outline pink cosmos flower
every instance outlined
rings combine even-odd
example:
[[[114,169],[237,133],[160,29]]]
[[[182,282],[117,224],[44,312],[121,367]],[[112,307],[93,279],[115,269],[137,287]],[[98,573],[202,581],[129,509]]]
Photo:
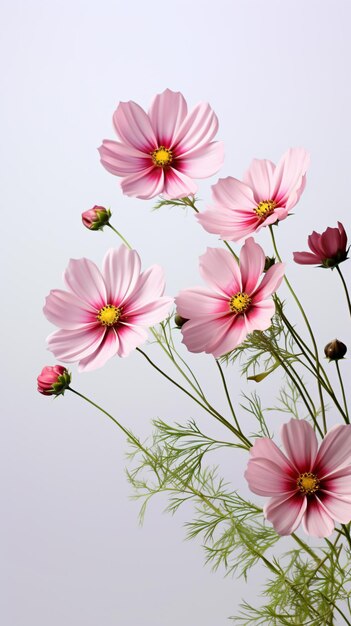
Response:
[[[163,93],[156,95],[147,114],[136,102],[120,102],[113,116],[113,124],[120,141],[104,140],[99,150],[102,164],[110,173],[122,177],[121,187],[124,194],[144,199],[149,199],[162,193],[165,198],[179,198],[195,193],[197,189],[194,178],[206,178],[217,172],[222,165],[224,156],[223,142],[212,142],[218,128],[218,119],[207,103],[199,103],[189,114],[183,94],[166,89]]]
[[[312,252],[294,252],[294,261],[299,264],[309,264],[314,265],[319,264],[323,267],[328,268],[332,268],[336,266],[347,259],[348,250],[347,245],[347,236],[342,223],[337,222],[338,228],[328,228],[321,234],[314,231],[308,238],[308,243],[309,247]]]
[[[44,395],[56,395],[64,394],[65,389],[69,386],[71,379],[70,375],[66,368],[60,365],[56,365],[52,366],[45,366],[37,378],[37,386],[38,392]]]
[[[272,496],[264,508],[265,517],[272,523],[277,533],[284,536],[293,533],[302,522],[305,531],[309,536],[324,537],[331,535],[336,522],[347,523],[351,520],[351,425],[338,425],[329,430],[318,449],[317,439],[312,427],[307,421],[292,419],[281,427],[281,437],[286,454],[282,452],[270,438],[257,439],[250,451],[250,458],[245,475],[251,490],[258,495]]]
[[[205,281],[209,284],[209,288],[198,287],[182,291],[176,299],[177,313],[187,320],[182,327],[183,342],[191,352],[202,352],[211,353],[217,358],[232,350],[242,343],[247,335],[255,330],[266,330],[271,324],[271,319],[275,311],[275,306],[271,296],[280,285],[284,272],[284,263],[278,263],[272,266],[260,281],[265,263],[265,255],[261,247],[250,237],[240,251],[240,266],[230,252],[222,249],[208,248],[206,252],[200,259],[200,272]]]
[[[111,211],[101,206],[95,205],[93,208],[82,213],[81,215],[84,226],[90,230],[102,230],[104,226],[108,224],[111,217]]]
[[[254,159],[244,177],[243,182],[232,177],[221,179],[212,187],[213,206],[208,210],[195,216],[207,232],[220,235],[223,239],[242,242],[253,233],[260,230],[264,226],[272,224],[287,217],[289,212],[297,203],[305,187],[305,176],[309,163],[309,155],[303,148],[291,148],[285,153],[276,166],[271,161]]]
[[[46,317],[61,329],[48,336],[48,347],[57,358],[65,362],[78,362],[78,371],[92,370],[102,366],[114,355],[125,356],[147,340],[147,328],[163,320],[168,314],[173,298],[163,297],[165,282],[162,268],[156,264],[140,274],[141,262],[138,253],[121,244],[120,249],[110,249],[104,257],[102,273],[93,262],[85,258],[76,260],[71,259],[64,275],[64,281],[68,291],[52,290],[46,300],[44,311]]]

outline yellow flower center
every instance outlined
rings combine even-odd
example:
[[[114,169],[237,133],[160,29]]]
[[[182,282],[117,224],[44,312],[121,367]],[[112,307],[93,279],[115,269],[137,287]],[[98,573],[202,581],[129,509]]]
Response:
[[[251,299],[249,295],[244,292],[239,292],[232,296],[229,302],[231,312],[236,313],[241,313],[245,312],[251,303]]]
[[[300,475],[297,480],[297,486],[302,493],[307,495],[315,493],[319,488],[320,482],[316,475],[310,472],[307,472]]]
[[[165,146],[160,146],[160,147],[153,151],[151,154],[152,159],[155,165],[159,167],[164,167],[170,165],[173,159],[173,155],[171,150],[164,147]]]
[[[254,210],[257,216],[263,220],[273,213],[277,205],[274,201],[270,200],[267,200],[260,202],[256,208]]]
[[[121,310],[113,305],[106,305],[100,309],[98,313],[97,318],[101,325],[106,326],[112,326],[117,323],[121,315]]]

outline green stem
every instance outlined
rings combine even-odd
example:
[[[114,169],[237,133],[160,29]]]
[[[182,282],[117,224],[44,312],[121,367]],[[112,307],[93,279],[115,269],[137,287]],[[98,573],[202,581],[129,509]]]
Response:
[[[339,265],[337,265],[336,268],[338,273],[340,277],[344,288],[350,314],[351,316],[351,304],[350,297],[347,286]]]
[[[318,379],[317,381],[321,407],[323,423],[324,432],[327,432],[326,416],[322,388],[319,375],[320,365],[318,349],[317,345],[311,326],[302,306],[291,284],[285,274],[284,278],[285,282],[289,289],[301,313],[306,325],[310,335],[314,349],[317,370],[318,372]],[[271,234],[273,246],[275,252],[277,257],[280,262],[282,261],[278,251],[273,230],[273,226],[271,224],[269,227]]]
[[[234,408],[232,404],[225,378],[224,373],[220,364],[218,360],[216,359],[215,359],[217,367],[218,367],[223,385],[228,404],[230,409],[237,428],[240,433],[244,436],[244,434],[243,434],[237,418],[236,415]]]
[[[342,394],[345,411],[346,417],[347,418],[346,423],[350,423],[348,410],[346,396],[340,369],[338,360],[335,360],[336,367],[338,375],[341,390]]]
[[[125,244],[131,251],[132,247],[129,243],[117,229],[109,223],[107,223],[107,227],[108,225],[118,236]]]
[[[147,361],[151,364],[153,368],[157,370],[159,373],[187,395],[199,405],[209,413],[218,421],[228,428],[236,437],[240,439],[246,449],[250,449],[252,445],[250,441],[244,436],[235,428],[217,411],[208,402],[205,398],[202,402],[186,389],[176,381],[169,376],[162,370],[152,361],[148,355],[139,348],[136,348],[137,351],[144,356]]]

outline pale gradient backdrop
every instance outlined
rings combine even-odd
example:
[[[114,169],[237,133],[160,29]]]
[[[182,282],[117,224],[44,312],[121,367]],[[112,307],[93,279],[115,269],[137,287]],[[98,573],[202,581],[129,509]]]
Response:
[[[95,204],[111,206],[114,223],[137,248],[145,266],[158,262],[167,270],[167,294],[198,283],[197,259],[207,245],[216,245],[216,238],[204,232],[190,213],[167,209],[151,213],[152,203],[123,197],[117,180],[100,166],[97,149],[103,138],[113,137],[111,118],[118,101],[132,99],[147,108],[154,94],[169,88],[182,91],[191,106],[202,100],[210,101],[220,120],[219,138],[224,139],[226,156],[220,176],[241,176],[253,157],[277,160],[289,146],[305,146],[312,154],[306,190],[292,217],[281,223],[278,235],[280,248],[289,265],[289,274],[314,321],[320,347],[336,336],[351,345],[347,313],[336,273],[292,265],[292,250],[305,250],[307,234],[342,220],[350,233],[350,113],[351,109],[350,36],[351,3],[347,0],[185,0],[173,1],[1,0],[1,134],[0,201],[2,205],[2,345],[1,372],[3,406],[0,463],[1,489],[1,589],[0,624],[6,626],[225,626],[242,597],[258,603],[262,570],[253,571],[247,586],[204,567],[204,553],[199,542],[185,543],[183,523],[191,517],[191,508],[173,517],[162,514],[165,499],[154,500],[142,529],[137,522],[138,504],[130,500],[131,490],[124,475],[126,444],[120,432],[97,412],[69,394],[54,401],[36,394],[36,377],[43,365],[55,362],[45,346],[45,338],[53,329],[41,313],[44,297],[51,288],[62,288],[62,273],[70,257],[88,256],[99,264],[107,248],[118,244],[113,232],[89,233],[80,223],[80,213]],[[147,437],[154,417],[181,421],[194,416],[209,432],[226,435],[149,368],[137,352],[127,359],[113,359],[100,371],[79,375],[73,366],[73,386],[95,398],[141,436]],[[207,384],[211,400],[226,412],[213,359],[194,355],[190,360]],[[245,455],[232,454],[216,460],[235,487],[246,489],[242,476],[246,461]],[[268,406],[279,382],[279,373],[261,387]],[[204,208],[216,176],[199,186]],[[236,402],[240,402],[238,375],[230,372],[230,386]],[[278,433],[281,417],[272,412],[269,419],[272,430]],[[272,251],[266,232],[257,237],[268,253]],[[350,279],[351,266],[344,264],[345,275]],[[351,369],[347,360],[343,365],[347,377]]]

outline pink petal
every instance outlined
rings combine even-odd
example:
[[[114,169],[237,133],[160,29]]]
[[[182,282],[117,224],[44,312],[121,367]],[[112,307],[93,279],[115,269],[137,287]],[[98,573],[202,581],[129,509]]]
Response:
[[[257,216],[254,211],[257,206],[253,193],[250,187],[244,183],[232,177],[228,177],[220,180],[216,184],[212,186],[212,196],[214,204],[216,208],[228,208],[235,211],[239,210],[252,216],[253,215],[257,221]]]
[[[122,190],[125,195],[136,197],[143,199],[150,199],[160,194],[164,189],[165,182],[164,179],[164,168],[151,166],[150,168],[134,175],[131,175],[123,179],[121,183]]]
[[[206,252],[200,257],[199,262],[200,273],[202,277],[218,294],[229,298],[242,290],[242,285],[240,269],[236,260],[231,253],[227,250],[216,248],[207,248]]]
[[[277,290],[281,283],[284,276],[285,270],[285,263],[275,263],[266,273],[263,279],[255,292],[251,294],[254,299],[255,303],[268,298]]]
[[[47,296],[45,305],[43,311],[48,320],[54,324],[60,327],[68,330],[79,329],[82,325],[96,322],[97,310],[86,303],[81,301],[76,295],[62,290],[51,290],[49,295]]]
[[[340,470],[335,471],[328,475],[328,477],[323,479],[322,486],[322,490],[325,490],[334,494],[337,496],[344,496],[351,497],[351,465],[349,465]]]
[[[272,461],[279,467],[281,472],[291,477],[296,477],[296,471],[290,461],[270,438],[266,437],[255,439],[254,445],[250,448],[250,458],[266,458]]]
[[[288,535],[294,532],[300,524],[306,510],[307,504],[307,498],[299,494],[295,494],[289,497],[284,496],[272,498],[264,507],[264,512],[265,516],[272,524],[277,533],[281,535]]]
[[[197,149],[211,142],[218,130],[218,119],[208,103],[199,103],[186,118],[174,139],[177,157],[188,153],[192,150]]]
[[[337,222],[338,227],[340,235],[340,247],[342,250],[346,250],[347,244],[347,235],[343,225],[341,222]]]
[[[318,449],[318,444],[316,436],[312,427],[306,420],[291,419],[288,423],[282,425],[281,430],[281,439],[288,457],[299,473],[310,472],[313,468]]]
[[[140,277],[141,263],[138,253],[134,250],[130,250],[123,244],[117,249],[110,249],[106,254],[103,261],[103,273],[105,280],[107,292],[107,298],[106,303],[117,306],[121,306],[128,297],[133,291]]]
[[[309,498],[307,509],[302,521],[305,532],[310,536],[319,537],[326,537],[331,535],[334,529],[334,523],[332,518],[327,513],[316,496]]]
[[[213,317],[194,319],[186,322],[182,328],[183,342],[191,352],[205,352],[211,354],[216,358],[221,356],[232,350],[240,344],[245,338],[247,334],[247,329],[245,323],[245,316],[226,315],[221,317]]]
[[[211,176],[217,172],[223,164],[224,158],[224,146],[223,142],[212,142],[191,152],[186,156],[182,156],[177,162],[177,168],[192,178],[205,178]]]
[[[106,331],[105,327],[94,325],[88,328],[86,327],[80,329],[72,330],[61,329],[53,333],[47,338],[48,348],[53,353],[56,358],[65,362],[75,362],[93,353],[100,346]]]
[[[187,319],[209,315],[214,315],[229,312],[229,302],[227,296],[219,296],[208,289],[199,287],[197,288],[182,290],[176,298],[175,301],[178,314]]]
[[[265,261],[265,255],[261,246],[255,243],[254,239],[250,236],[246,241],[240,252],[240,268],[242,279],[242,290],[250,295],[255,289],[264,269]]]
[[[165,169],[164,186],[163,196],[167,199],[173,199],[185,197],[189,195],[194,195],[197,190],[197,186],[191,178],[184,174],[180,171],[172,167]]]
[[[323,248],[321,242],[321,234],[320,234],[315,231],[313,231],[308,237],[308,244],[313,253],[319,258],[322,258],[326,256]]]
[[[263,159],[253,159],[252,163],[243,178],[243,182],[251,187],[253,191],[256,203],[258,204],[262,201],[269,200],[272,198],[273,188],[273,178],[275,166],[271,161]]]
[[[263,223],[259,220],[254,212],[250,214],[242,212],[240,216],[239,213],[229,209],[219,208],[213,210],[208,210],[202,213],[196,214],[196,218],[207,232],[219,235],[223,239],[231,241],[239,242],[243,241],[261,228]]]
[[[313,471],[321,478],[325,477],[333,471],[341,469],[346,466],[351,465],[351,425],[336,425],[328,431],[322,442],[316,459],[315,466]]]
[[[327,492],[323,491],[318,492],[318,494],[321,504],[325,510],[328,515],[335,521],[340,523],[347,524],[351,519],[351,493],[348,499],[339,496],[339,497],[332,493]]]
[[[119,345],[118,354],[121,357],[125,357],[129,355],[132,350],[141,345],[147,340],[148,335],[147,331],[143,328],[122,323],[118,328]]]
[[[137,309],[143,306],[149,302],[163,295],[165,288],[165,277],[163,269],[160,265],[152,265],[140,275],[133,285],[133,289],[128,291],[128,296],[124,304],[124,311],[127,315]]]
[[[124,176],[142,171],[150,167],[152,161],[150,156],[145,157],[145,154],[140,152],[126,144],[119,143],[114,141],[104,140],[99,149],[100,159],[106,170],[115,175],[120,176]]]
[[[151,153],[157,146],[157,140],[149,118],[143,109],[133,101],[127,102],[120,102],[113,116],[113,121],[115,129],[121,140],[133,147],[142,152]]]
[[[98,310],[107,304],[106,297],[107,297],[105,284],[100,271],[96,265],[88,259],[84,258],[80,259],[71,259],[64,273],[64,281],[67,287],[82,300]]]
[[[272,199],[276,201],[279,205],[284,206],[290,210],[297,202],[302,192],[304,185],[304,176],[308,168],[310,160],[309,155],[303,148],[291,148],[282,157],[276,167],[274,174],[274,185]]]
[[[167,148],[171,148],[182,124],[186,118],[187,112],[187,105],[183,95],[179,92],[174,92],[167,88],[163,93],[156,95],[151,105],[149,112],[149,116],[157,141],[158,146],[162,145]]]
[[[78,367],[78,372],[87,371],[91,371],[102,367],[111,358],[117,354],[119,343],[117,335],[113,328],[109,328],[105,334],[102,342],[95,352],[85,358],[80,360]]]
[[[310,265],[314,265],[322,263],[322,259],[317,257],[315,254],[307,252],[294,252],[293,255],[294,260],[296,263],[306,265],[304,264]]]
[[[282,471],[281,467],[269,459],[255,456],[249,460],[246,471],[244,475],[249,485],[250,490],[256,494],[264,496],[273,496],[296,493],[296,481]]]
[[[164,320],[169,314],[171,306],[173,303],[173,298],[165,297],[161,297],[154,301],[149,302],[138,308],[136,308],[132,311],[127,313],[126,316],[122,315],[122,321],[133,325],[150,327]]]
[[[255,330],[260,330],[262,331],[267,329],[271,326],[271,322],[272,318],[275,313],[275,305],[273,300],[269,299],[257,303],[253,303],[245,314],[246,318],[246,322],[249,334]]]

